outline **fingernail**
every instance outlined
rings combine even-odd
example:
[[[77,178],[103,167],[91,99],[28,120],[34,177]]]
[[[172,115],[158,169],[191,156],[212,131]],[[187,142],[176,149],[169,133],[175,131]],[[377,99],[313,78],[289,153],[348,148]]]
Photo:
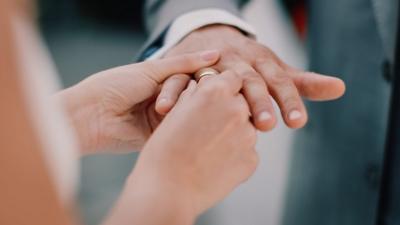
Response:
[[[163,105],[164,106],[168,104],[169,100],[170,99],[164,98],[160,98],[162,99],[159,99],[158,103],[159,105]]]
[[[216,58],[219,54],[219,52],[215,50],[209,50],[202,52],[200,56],[201,56],[201,58],[205,61],[212,61],[216,59]]]
[[[270,113],[268,112],[263,112],[259,114],[258,119],[260,121],[266,121],[271,119],[272,117]]]
[[[289,119],[292,120],[296,120],[301,118],[302,116],[301,112],[297,110],[294,110],[290,112],[289,115]]]

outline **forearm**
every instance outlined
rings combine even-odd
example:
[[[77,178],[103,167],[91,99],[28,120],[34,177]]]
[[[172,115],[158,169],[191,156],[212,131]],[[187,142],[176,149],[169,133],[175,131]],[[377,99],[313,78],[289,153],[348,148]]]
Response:
[[[174,20],[174,22],[169,26],[168,31],[164,35],[164,40],[162,46],[158,46],[154,45],[150,46],[148,50],[144,52],[142,58],[153,59],[162,57],[182,41],[188,36],[200,29],[219,25],[221,27],[233,27],[250,37],[256,37],[256,32],[254,28],[239,17],[235,16],[232,14],[226,11],[218,9],[205,9],[203,10],[199,10],[184,14]],[[149,57],[149,50],[151,53],[152,49],[157,49],[157,51],[153,53]]]
[[[190,0],[146,0],[145,14],[146,24],[147,29],[153,33],[154,31],[162,30],[168,26],[173,20],[181,15],[186,13],[192,11],[210,8],[222,9],[234,14],[235,15],[239,15],[241,6],[244,3],[248,2],[248,0],[221,0],[217,1],[207,0],[202,1]]]
[[[135,172],[139,172],[140,176],[133,175],[128,180],[122,195],[108,218],[102,225],[130,225],[134,224],[149,225],[189,225],[194,224],[196,216],[191,207],[187,203],[187,199],[182,198],[182,193],[178,191],[179,187],[172,185],[169,180],[164,180],[160,177],[153,176],[149,173],[140,173],[137,168],[135,168]]]
[[[217,1],[207,0],[203,1],[187,0],[147,0],[145,10],[146,27],[150,34],[150,36],[139,55],[141,60],[145,59],[149,56],[152,49],[158,49],[164,46],[168,35],[170,33],[170,27],[176,25],[177,20],[183,20],[182,16],[185,16],[194,12],[219,10],[224,13],[206,13],[206,15],[201,15],[198,22],[204,25],[213,24],[223,24],[227,23],[231,25],[237,25],[246,32],[253,33],[245,28],[248,26],[240,26],[241,22],[236,22],[240,16],[240,9],[242,4],[248,2],[248,0],[223,0]],[[187,28],[179,27],[178,28],[180,34],[174,34],[172,35],[179,40]],[[190,21],[187,25],[193,24],[192,15]],[[194,27],[191,29],[194,30],[198,28]],[[230,14],[227,16],[224,14]],[[205,20],[202,23],[201,20]]]

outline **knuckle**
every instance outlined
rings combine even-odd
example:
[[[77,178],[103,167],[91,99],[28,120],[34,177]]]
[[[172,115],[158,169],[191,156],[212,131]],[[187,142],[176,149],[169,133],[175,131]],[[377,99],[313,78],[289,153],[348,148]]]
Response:
[[[201,89],[201,93],[202,92],[204,96],[209,97],[214,97],[212,96],[216,95],[216,90],[213,86],[209,85],[205,86]]]
[[[290,98],[284,99],[283,102],[283,106],[285,109],[285,110],[289,111],[289,110],[297,108],[301,108],[300,105],[299,101],[295,98],[291,97]]]
[[[240,83],[238,82],[242,83],[243,82],[243,78],[242,74],[238,73],[238,71],[231,70],[227,70],[229,71],[224,72],[224,79],[226,80],[230,80],[230,82],[225,82],[228,83]]]
[[[186,75],[182,74],[177,74],[179,75],[174,75],[168,78],[168,81],[174,83],[176,83],[188,80],[190,78]]]
[[[253,149],[251,150],[247,150],[246,155],[247,156],[243,157],[244,165],[246,172],[248,176],[252,175],[256,170],[259,164],[259,160],[260,161],[258,153]]]
[[[238,78],[243,80],[243,82],[248,82],[259,81],[260,77],[261,78],[258,74],[253,68],[246,64],[239,64],[235,66],[233,73],[231,76],[233,75]]]
[[[219,80],[217,80],[211,85],[213,89],[215,89],[216,92],[224,93],[228,93],[227,92],[229,89],[230,88],[228,83],[223,81],[224,80],[217,79]]]
[[[247,148],[254,148],[255,145],[257,140],[257,131],[248,119],[243,126],[242,124],[241,133],[242,131],[241,136],[243,139],[243,143],[246,147]]]
[[[251,172],[252,174],[255,171],[259,163],[259,157],[258,153],[254,150],[253,149],[249,155],[248,164],[248,165]]]
[[[269,57],[263,56],[259,57],[257,57],[256,61],[255,59],[255,64],[256,66],[267,65],[273,64],[273,60]]]
[[[276,74],[272,76],[268,79],[268,84],[272,86],[280,86],[291,85],[292,80],[291,79],[289,76],[282,74]]]
[[[242,73],[242,76],[244,76],[244,85],[248,85],[258,83],[263,82],[262,78],[256,73],[253,71],[249,70]]]
[[[243,121],[245,119],[242,119],[248,117],[248,111],[247,106],[244,105],[240,102],[236,102],[238,103],[232,104],[229,108],[229,113],[231,117],[235,118],[239,121]]]
[[[234,130],[242,129],[243,127],[243,122],[245,119],[245,118],[242,112],[238,110],[232,109],[235,107],[228,107],[226,108],[230,108],[225,114],[225,118],[228,123],[229,123],[229,127]],[[243,137],[242,135],[242,144],[247,144],[247,142],[246,137]]]
[[[239,77],[239,75],[236,71],[232,70],[225,70],[227,71],[223,72],[223,75],[226,76]]]
[[[243,117],[244,118],[246,114],[245,115],[245,111],[244,111],[242,106],[234,106],[236,107],[232,107],[231,114],[232,117],[236,119],[235,120],[239,122],[239,121],[243,121]]]
[[[224,46],[221,50],[221,55],[228,55],[228,56],[233,54],[237,54],[236,53],[235,49],[229,46]]]
[[[196,66],[196,60],[194,60],[192,56],[188,54],[186,54],[182,56],[182,64],[188,67],[193,68]]]
[[[235,121],[238,122],[240,117],[241,117],[240,108],[236,106],[227,106],[226,109],[226,116],[231,122]]]
[[[257,58],[254,63],[254,67],[258,69],[259,70],[263,70],[270,74],[274,74],[280,71],[281,71],[281,69],[279,63],[273,57],[269,56],[263,56]]]
[[[210,98],[208,96],[204,95],[198,95],[196,99],[197,104],[195,105],[199,108],[204,108],[209,107],[214,104],[214,101],[210,100]]]
[[[252,98],[248,98],[249,105],[252,107],[253,112],[256,111],[256,112],[261,111],[262,111],[268,108],[267,105],[267,101],[263,98],[258,97],[254,97]]]
[[[221,96],[223,92],[224,87],[225,89],[223,82],[213,81],[208,84],[209,85],[204,86],[203,91],[206,96],[210,98],[217,98]]]
[[[255,129],[253,127],[249,133],[248,139],[249,139],[248,141],[250,146],[253,147],[254,147],[257,141],[257,133]]]

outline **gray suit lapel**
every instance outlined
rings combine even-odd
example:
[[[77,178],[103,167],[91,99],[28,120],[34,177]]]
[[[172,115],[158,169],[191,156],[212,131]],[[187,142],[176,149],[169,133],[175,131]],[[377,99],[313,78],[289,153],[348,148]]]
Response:
[[[399,0],[371,0],[373,8],[374,14],[376,18],[378,29],[383,45],[386,57],[393,63],[394,57],[395,41],[396,29],[398,5]]]

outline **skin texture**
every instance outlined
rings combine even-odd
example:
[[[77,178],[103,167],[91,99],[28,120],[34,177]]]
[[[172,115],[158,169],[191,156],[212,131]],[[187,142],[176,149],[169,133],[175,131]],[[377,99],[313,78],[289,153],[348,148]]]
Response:
[[[162,60],[151,61],[124,66],[101,72],[90,77],[76,85],[59,93],[54,97],[56,101],[62,101],[64,104],[69,116],[71,124],[75,129],[80,141],[83,153],[94,153],[112,149],[115,151],[120,151],[136,149],[140,150],[151,134],[163,118],[155,112],[154,107],[155,99],[161,83],[170,75],[176,73],[191,73],[203,67],[212,65],[218,60],[219,52],[215,51],[205,51],[207,52],[189,54]]]
[[[134,149],[143,149],[135,168],[129,177],[120,199],[104,224],[144,224],[148,225],[169,224],[193,224],[197,216],[218,202],[253,174],[258,164],[258,155],[254,148],[256,141],[256,127],[261,130],[267,130],[273,127],[275,121],[269,96],[271,95],[278,103],[287,124],[291,127],[301,127],[308,120],[300,95],[315,100],[326,100],[338,97],[344,93],[344,84],[339,79],[299,71],[286,65],[275,55],[265,47],[260,51],[261,46],[232,28],[216,26],[203,29],[190,35],[164,59],[125,66],[98,73],[76,85],[57,94],[55,100],[63,102],[81,143],[82,153],[93,153],[111,149],[115,151]],[[220,75],[203,77],[197,85],[187,76],[209,65],[222,72]],[[196,52],[198,46],[192,43],[201,43],[205,46],[215,45],[219,51]],[[213,28],[219,30],[224,41],[209,42],[215,35]],[[165,117],[158,115],[156,110],[162,112]],[[245,50],[234,49],[240,46]]]
[[[301,97],[304,97],[310,100],[320,101],[333,100],[343,95],[345,90],[344,82],[339,79],[314,73],[302,71],[294,68],[286,64],[267,47],[244,35],[239,31],[233,27],[222,25],[212,25],[194,31],[185,38],[176,46],[169,51],[165,57],[170,57],[190,52],[208,49],[219,49],[221,52],[221,59],[212,67],[221,72],[228,70],[232,70],[244,78],[244,84],[242,92],[250,106],[251,111],[254,123],[257,128],[264,131],[272,129],[275,125],[276,119],[270,96],[277,102],[283,119],[287,125],[292,128],[300,128],[304,126],[307,120],[307,113]],[[177,74],[166,81],[157,100],[156,109],[161,114],[165,114],[172,108],[188,81],[188,77],[181,74]]]
[[[192,73],[201,68],[215,64],[221,54],[217,51],[207,51],[116,68],[96,74],[73,87],[58,94],[55,98],[64,102],[84,149],[96,152],[100,149],[114,148],[119,150],[131,147],[143,148],[137,163],[126,183],[125,190],[116,206],[104,224],[144,224],[148,225],[169,224],[192,224],[200,214],[221,200],[240,184],[248,179],[254,172],[258,164],[258,155],[255,149],[257,134],[256,129],[250,121],[250,109],[242,93],[244,79],[230,70],[219,75],[203,77],[197,84],[193,79],[180,96],[173,109],[163,118],[156,117],[154,106],[155,97],[158,93],[160,84],[172,74],[179,73]]]
[[[193,80],[183,93],[175,106],[168,114],[147,143],[142,151],[133,173],[128,180],[126,188],[114,212],[109,218],[106,224],[191,224],[197,216],[222,199],[236,187],[250,177],[256,169],[258,162],[258,155],[254,148],[256,141],[256,130],[249,119],[249,110],[248,105],[240,92],[243,86],[243,79],[233,72],[225,72],[218,76],[203,78],[197,85]],[[142,207],[136,208],[128,207],[133,202],[140,202]],[[147,216],[150,210],[152,216]]]
[[[192,82],[179,98],[175,106],[159,125],[162,117],[157,116],[154,108],[155,100],[162,82],[173,74],[190,74],[201,68],[213,65],[218,61],[220,53],[216,51],[208,51],[160,60],[125,66],[102,72],[92,76],[75,86],[58,93],[53,100],[62,101],[79,138],[83,153],[94,153],[106,149],[120,150],[144,147],[136,166],[126,183],[125,190],[105,225],[143,224],[150,225],[173,224],[177,225],[192,224],[198,215],[223,198],[238,185],[249,178],[258,165],[258,157],[254,147],[256,140],[256,130],[250,122],[250,110],[242,94],[246,83],[243,77],[234,72],[225,72],[218,76],[203,78],[198,85]],[[6,125],[6,136],[15,133],[26,137],[27,141],[12,141],[17,135],[4,139],[8,150],[20,149],[25,151],[8,151],[11,164],[6,162],[5,176],[23,179],[18,182],[9,182],[11,194],[10,202],[14,205],[20,198],[19,211],[7,204],[6,208],[11,211],[8,224],[15,223],[16,219],[31,224],[73,224],[71,217],[60,207],[54,188],[50,182],[42,155],[42,146],[36,141],[34,131],[28,125],[26,110],[13,108],[16,104],[19,108],[22,103],[18,101],[5,109],[6,118],[13,118],[23,113],[24,117],[13,124],[11,133]],[[18,69],[9,69],[19,64],[10,62],[4,65],[4,76],[16,78]],[[12,51],[7,48],[13,45],[5,41],[7,55],[11,57]],[[9,175],[10,171],[24,171],[22,176]],[[18,88],[7,88],[3,91],[14,90],[14,97],[19,95]],[[21,210],[28,211],[24,217],[12,217],[12,215],[21,215]],[[172,83],[171,90],[179,90],[179,95],[185,88],[174,88]],[[39,196],[40,200],[28,201]],[[30,185],[20,185],[27,181]],[[20,197],[13,198],[13,194]]]

